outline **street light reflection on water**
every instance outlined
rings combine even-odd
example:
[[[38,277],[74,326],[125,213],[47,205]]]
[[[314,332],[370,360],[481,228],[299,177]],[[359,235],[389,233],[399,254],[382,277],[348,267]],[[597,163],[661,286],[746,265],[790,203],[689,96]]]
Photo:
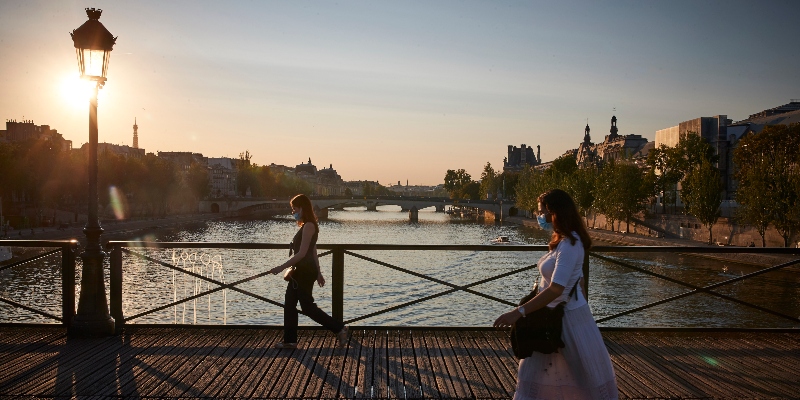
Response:
[[[408,222],[408,214],[393,206],[385,206],[372,213],[356,208],[330,212],[328,221],[321,221],[319,243],[370,244],[445,244],[467,245],[484,244],[501,235],[508,236],[510,240],[539,245],[547,244],[549,237],[540,230],[508,225],[485,224],[455,219],[446,214],[423,210],[417,223]],[[358,254],[458,285],[463,285],[536,263],[543,252],[429,251],[353,251]],[[798,327],[792,322],[705,294],[687,297],[605,322],[601,326],[653,327]],[[349,319],[444,291],[450,288],[345,254],[344,317]],[[592,258],[590,269],[590,306],[597,319],[687,292],[688,288]],[[261,324],[282,325],[282,308],[231,290],[222,290],[134,320],[129,323]],[[134,256],[124,255],[123,312],[128,317],[195,295],[218,286]],[[219,281],[232,282],[261,273],[287,260],[287,250],[195,249],[153,249],[131,248],[130,250]],[[469,293],[458,292],[359,321],[359,325],[455,326],[487,326],[510,307]],[[158,241],[288,243],[299,227],[287,216],[268,220],[220,220],[129,239]],[[630,253],[608,255],[643,268],[695,285],[704,286],[757,271],[760,267],[729,263],[677,254]],[[800,315],[800,276],[794,271],[777,271],[715,289],[719,293],[791,315]],[[28,304],[43,304],[55,314],[59,313],[58,268],[52,266],[35,272],[29,268],[16,268],[0,272],[0,283],[13,286],[34,285],[34,290],[7,290],[9,298]],[[529,291],[538,274],[535,269],[470,288],[515,303]],[[237,286],[282,304],[286,283],[278,276],[268,275]],[[331,256],[323,256],[319,261],[327,282],[324,288],[314,287],[314,298],[325,311],[331,311]],[[0,304],[0,315],[17,322],[49,322]],[[314,325],[301,315],[300,325]]]

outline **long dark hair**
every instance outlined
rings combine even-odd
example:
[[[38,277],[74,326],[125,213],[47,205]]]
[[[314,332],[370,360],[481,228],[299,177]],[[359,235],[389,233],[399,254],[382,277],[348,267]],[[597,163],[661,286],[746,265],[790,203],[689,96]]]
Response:
[[[549,246],[550,250],[554,249],[563,238],[568,238],[573,246],[576,240],[571,232],[576,232],[580,238],[584,249],[589,249],[591,245],[591,239],[583,221],[571,196],[561,189],[554,189],[544,193],[538,197],[538,201],[545,207],[552,217],[552,222],[554,230]]]
[[[306,223],[313,223],[315,227],[315,232],[319,232],[318,220],[313,208],[312,204],[310,200],[306,195],[302,194],[298,194],[290,200],[290,205],[294,207],[302,209],[302,214],[301,219],[297,221],[298,226],[302,226]]]

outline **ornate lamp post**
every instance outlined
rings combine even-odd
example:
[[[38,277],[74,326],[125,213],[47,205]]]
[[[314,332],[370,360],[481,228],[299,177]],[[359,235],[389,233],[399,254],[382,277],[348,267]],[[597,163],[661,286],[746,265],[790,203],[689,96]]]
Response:
[[[99,241],[102,231],[98,217],[97,168],[98,131],[97,124],[97,92],[105,83],[110,54],[116,39],[99,21],[102,9],[86,8],[88,21],[72,32],[71,36],[76,50],[81,77],[95,82],[89,108],[89,149],[88,177],[89,181],[88,220],[84,230],[87,242],[84,252],[80,256],[83,262],[80,294],[77,313],[70,328],[70,333],[86,335],[108,335],[114,333],[114,321],[110,315],[105,290],[103,271],[103,261],[106,256]]]

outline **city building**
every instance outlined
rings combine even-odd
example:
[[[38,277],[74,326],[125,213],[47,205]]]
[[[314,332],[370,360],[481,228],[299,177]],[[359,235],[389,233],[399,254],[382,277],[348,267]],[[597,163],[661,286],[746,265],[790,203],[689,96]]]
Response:
[[[508,144],[508,153],[504,161],[503,172],[520,172],[527,166],[536,166],[541,164],[540,150],[540,146],[537,145],[537,151],[534,156],[533,147],[529,147],[522,143],[519,148]]]
[[[198,163],[203,166],[209,166],[209,158],[205,157],[201,153],[183,152],[164,152],[158,151],[157,155],[159,158],[167,160],[173,163],[184,175],[187,174],[192,164]]]
[[[344,182],[339,174],[333,169],[332,164],[327,168],[319,169],[312,164],[310,157],[307,163],[302,163],[295,166],[294,171],[295,175],[309,183],[312,189],[313,196],[340,196],[345,194],[345,187]]]
[[[124,157],[141,158],[145,156],[145,149],[138,149],[125,145],[119,145],[108,143],[102,142],[104,143],[98,143],[98,154],[102,154],[108,152]],[[80,151],[87,152],[88,150],[89,143],[86,143],[81,146]]]
[[[207,164],[210,170],[211,190],[210,196],[213,198],[226,197],[233,197],[237,196],[237,186],[236,186],[238,170],[239,160],[230,158],[209,158],[207,160]]]
[[[36,126],[32,120],[24,120],[20,122],[10,119],[6,120],[6,130],[0,130],[0,143],[24,142],[30,140],[46,140],[51,141],[59,148],[63,151],[68,151],[72,150],[72,141],[64,139],[62,135],[55,129],[51,129],[49,125]]]

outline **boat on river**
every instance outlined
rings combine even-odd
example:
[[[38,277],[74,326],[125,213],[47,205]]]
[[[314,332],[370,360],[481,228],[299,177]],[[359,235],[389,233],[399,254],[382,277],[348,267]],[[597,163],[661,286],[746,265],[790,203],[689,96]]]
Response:
[[[509,237],[507,236],[502,235],[500,236],[499,236],[495,239],[490,240],[490,244],[495,245],[522,245],[526,243],[524,243],[515,241],[511,241]]]

